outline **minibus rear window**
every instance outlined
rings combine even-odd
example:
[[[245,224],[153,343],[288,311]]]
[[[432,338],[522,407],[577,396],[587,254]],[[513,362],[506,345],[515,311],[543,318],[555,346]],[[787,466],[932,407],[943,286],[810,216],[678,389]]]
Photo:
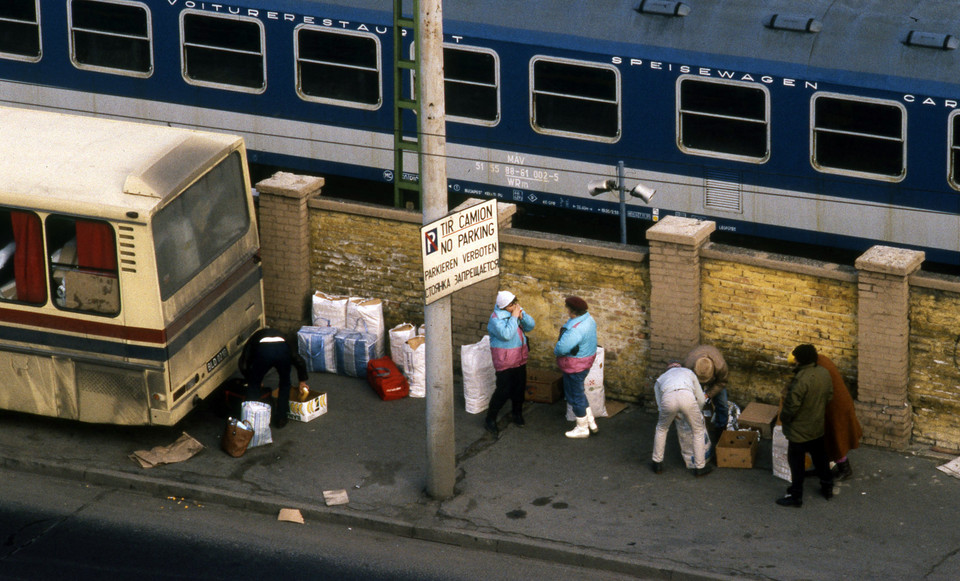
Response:
[[[191,280],[247,232],[250,225],[243,170],[239,154],[234,152],[169,203],[156,214],[153,221],[153,236],[155,246],[161,299],[165,300]]]

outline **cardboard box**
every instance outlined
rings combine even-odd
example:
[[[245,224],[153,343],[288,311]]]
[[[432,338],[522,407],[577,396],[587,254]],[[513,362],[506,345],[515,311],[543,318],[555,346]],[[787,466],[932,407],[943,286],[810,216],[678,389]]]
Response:
[[[738,418],[738,426],[742,429],[756,429],[764,439],[770,439],[772,436],[772,429],[777,419],[779,410],[778,406],[756,402],[752,402],[743,409]]]
[[[725,430],[721,435],[716,445],[715,450],[718,467],[735,468],[753,468],[759,445],[759,433],[752,430],[739,430],[735,431]]]
[[[308,422],[327,412],[327,393],[310,390],[308,395],[306,401],[300,401],[299,396],[299,390],[294,387],[291,391],[289,406],[288,418],[299,421]]]
[[[543,403],[553,403],[560,400],[562,396],[562,373],[556,371],[537,368],[533,368],[527,367],[527,383],[526,387],[525,400]]]

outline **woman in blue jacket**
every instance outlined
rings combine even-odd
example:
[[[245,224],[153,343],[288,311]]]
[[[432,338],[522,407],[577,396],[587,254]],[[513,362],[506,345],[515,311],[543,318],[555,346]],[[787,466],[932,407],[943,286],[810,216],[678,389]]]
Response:
[[[496,387],[490,402],[485,421],[485,428],[495,436],[498,435],[497,418],[500,409],[509,397],[511,401],[513,422],[519,426],[523,426],[522,407],[524,402],[526,383],[526,365],[529,353],[528,341],[525,334],[533,330],[535,323],[534,318],[523,310],[514,294],[508,291],[500,291],[497,296],[495,307],[487,326],[496,378]]]
[[[563,382],[565,399],[570,405],[576,417],[576,427],[564,434],[570,438],[587,438],[591,432],[596,433],[598,429],[584,391],[584,382],[596,356],[597,346],[596,323],[589,313],[586,301],[579,296],[566,297],[565,303],[568,314],[568,320],[562,327],[554,350],[558,365],[563,373]]]

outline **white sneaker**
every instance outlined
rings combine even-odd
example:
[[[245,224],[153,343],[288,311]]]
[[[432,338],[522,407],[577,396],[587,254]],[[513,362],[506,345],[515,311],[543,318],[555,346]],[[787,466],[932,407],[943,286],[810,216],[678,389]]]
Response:
[[[564,433],[567,438],[587,438],[590,434],[587,418],[576,418],[576,427],[570,431]]]

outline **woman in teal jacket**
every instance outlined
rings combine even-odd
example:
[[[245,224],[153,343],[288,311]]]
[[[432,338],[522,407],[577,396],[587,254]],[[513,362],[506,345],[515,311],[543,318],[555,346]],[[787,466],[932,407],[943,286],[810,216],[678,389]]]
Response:
[[[596,322],[588,312],[588,306],[585,300],[576,296],[566,298],[565,303],[568,313],[568,320],[562,327],[554,350],[558,365],[563,373],[564,394],[576,417],[576,427],[564,434],[570,438],[587,438],[591,432],[596,433],[598,429],[584,391],[584,382],[596,356],[597,346]]]
[[[515,424],[522,427],[525,423],[522,414],[526,385],[526,365],[529,353],[528,341],[525,334],[533,330],[535,323],[534,318],[524,311],[515,295],[508,291],[500,291],[497,296],[494,310],[487,324],[491,351],[496,377],[496,387],[490,402],[485,421],[485,428],[495,436],[498,435],[497,418],[500,409],[509,397],[512,403],[512,417]]]

